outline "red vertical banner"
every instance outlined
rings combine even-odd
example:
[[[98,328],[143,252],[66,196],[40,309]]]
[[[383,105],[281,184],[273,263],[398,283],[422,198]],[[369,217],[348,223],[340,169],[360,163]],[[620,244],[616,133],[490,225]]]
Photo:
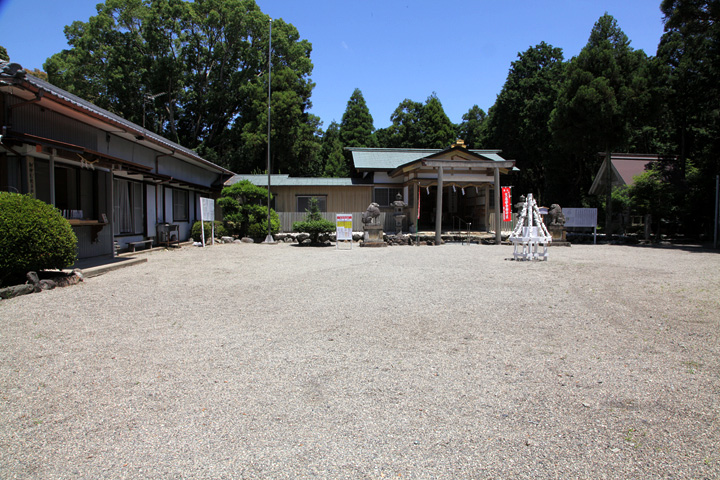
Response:
[[[511,200],[511,187],[502,187],[502,193],[503,215],[503,221],[512,221]]]
[[[420,213],[421,203],[420,196],[421,198],[421,193],[419,185],[418,184],[417,193],[417,201],[418,205],[417,212],[417,218],[419,221],[420,217]]]

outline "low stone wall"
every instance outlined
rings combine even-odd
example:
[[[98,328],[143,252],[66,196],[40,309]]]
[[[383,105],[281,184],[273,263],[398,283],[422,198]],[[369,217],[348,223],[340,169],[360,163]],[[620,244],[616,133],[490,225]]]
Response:
[[[84,281],[84,275],[80,269],[75,269],[72,273],[68,274],[61,272],[40,272],[40,275],[35,272],[28,272],[27,277],[27,281],[25,284],[0,288],[0,299],[7,299],[22,295],[53,289],[57,287],[64,287],[77,284]],[[39,276],[49,277],[41,279]]]

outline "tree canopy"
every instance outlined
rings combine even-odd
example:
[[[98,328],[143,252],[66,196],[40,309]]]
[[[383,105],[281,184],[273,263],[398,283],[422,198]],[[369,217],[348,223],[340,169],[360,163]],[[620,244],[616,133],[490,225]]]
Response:
[[[64,29],[71,48],[52,56],[44,65],[51,82],[96,104],[200,152],[209,159],[232,169],[245,170],[263,166],[267,148],[267,99],[269,71],[269,17],[261,12],[253,0],[152,0],[107,0],[97,6],[97,15],[84,22],[77,21]],[[315,137],[318,133],[319,119],[307,113],[314,84],[309,79],[313,67],[310,60],[311,44],[301,38],[296,28],[280,19],[273,21],[272,64],[272,143],[278,146],[273,153],[273,165],[279,170],[301,173],[317,153]]]

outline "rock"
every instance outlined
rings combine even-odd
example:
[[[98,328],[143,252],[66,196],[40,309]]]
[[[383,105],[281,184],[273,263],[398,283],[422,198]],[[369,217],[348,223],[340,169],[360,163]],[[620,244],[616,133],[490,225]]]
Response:
[[[223,243],[233,243],[234,240],[233,237],[227,236],[224,236],[220,238]]]
[[[57,287],[57,285],[55,281],[47,279],[43,279],[45,280],[40,280],[39,284],[38,284],[41,290],[51,290]]]
[[[242,243],[254,243],[254,240],[251,238],[247,237],[243,237],[241,240]]]
[[[238,244],[243,242],[239,239],[234,239],[233,243]]]
[[[84,281],[85,278],[83,273],[81,269],[77,268],[73,270],[73,274],[74,273],[76,277],[78,277],[80,281]]]
[[[40,282],[39,277],[37,273],[32,271],[26,274],[26,276],[29,282],[33,285],[36,285]]]
[[[34,293],[35,289],[35,285],[31,284],[25,284],[23,285],[13,286],[0,289],[0,298],[5,299],[13,298],[17,296],[29,294]]]

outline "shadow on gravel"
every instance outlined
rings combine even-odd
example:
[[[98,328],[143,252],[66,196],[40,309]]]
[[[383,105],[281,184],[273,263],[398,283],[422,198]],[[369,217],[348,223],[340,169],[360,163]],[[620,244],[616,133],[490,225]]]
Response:
[[[628,247],[644,249],[682,250],[692,253],[713,253],[720,254],[720,249],[713,249],[710,245],[688,244],[655,243],[651,243],[645,244],[624,245]]]

